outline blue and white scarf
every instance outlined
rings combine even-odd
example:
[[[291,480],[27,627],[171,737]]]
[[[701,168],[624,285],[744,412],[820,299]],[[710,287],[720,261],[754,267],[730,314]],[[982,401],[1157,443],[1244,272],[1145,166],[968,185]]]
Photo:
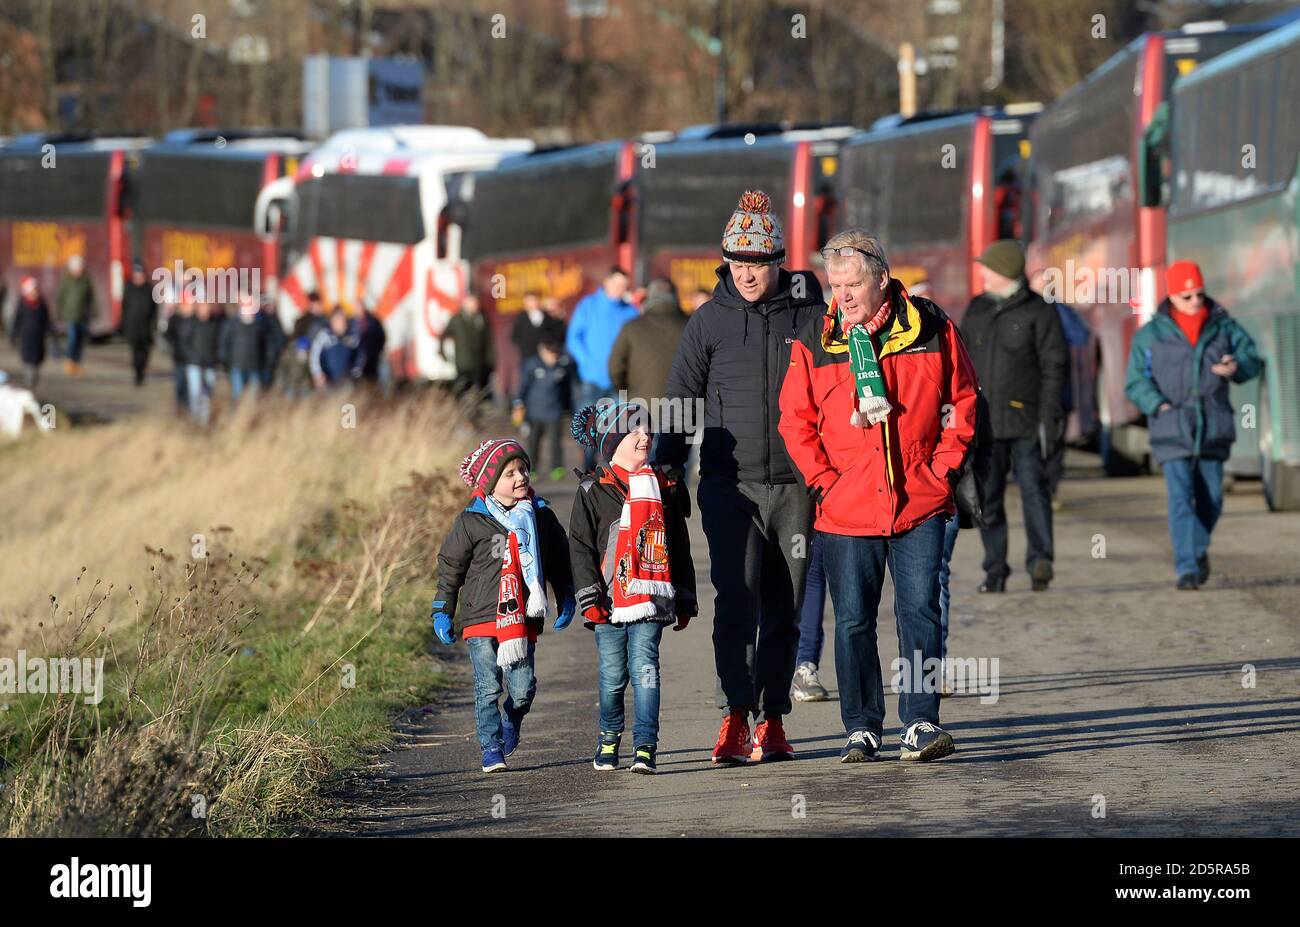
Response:
[[[498,523],[515,535],[519,549],[521,566],[527,591],[526,613],[529,618],[548,618],[548,604],[543,581],[541,561],[538,543],[535,509],[531,498],[524,498],[508,509],[502,505],[492,495],[485,495],[484,499],[489,511]]]

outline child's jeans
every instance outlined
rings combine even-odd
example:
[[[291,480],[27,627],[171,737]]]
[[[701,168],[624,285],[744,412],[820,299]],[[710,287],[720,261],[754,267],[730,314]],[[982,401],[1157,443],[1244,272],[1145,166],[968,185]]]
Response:
[[[502,717],[497,705],[502,692],[503,674],[509,690],[502,709],[513,722],[521,719],[528,713],[536,692],[536,680],[534,671],[535,643],[529,642],[527,659],[505,671],[496,664],[498,643],[495,637],[469,637],[467,641],[474,672],[476,729],[481,749],[503,748]]]
[[[634,746],[657,745],[659,724],[660,686],[659,649],[664,626],[659,622],[643,621],[625,625],[596,624],[595,633],[599,659],[599,720],[601,732],[622,733],[625,725],[624,695],[629,679],[632,683],[634,706]]]

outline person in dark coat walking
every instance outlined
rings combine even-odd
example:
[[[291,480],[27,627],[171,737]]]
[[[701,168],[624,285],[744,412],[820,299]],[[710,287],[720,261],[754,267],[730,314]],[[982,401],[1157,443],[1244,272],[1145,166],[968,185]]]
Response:
[[[659,278],[649,283],[639,317],[627,323],[621,328],[612,348],[609,361],[609,373],[614,390],[622,390],[632,399],[653,405],[664,395],[670,369],[688,319],[681,309],[675,286],[667,278]]]
[[[172,304],[169,315],[164,319],[164,337],[170,348],[174,365],[173,375],[175,400],[178,414],[188,408],[188,378],[186,353],[186,345],[188,338],[188,330],[194,321],[195,304],[189,296],[182,295],[179,302]]]
[[[457,375],[454,385],[455,394],[458,398],[473,391],[483,391],[488,387],[495,362],[495,351],[491,329],[480,310],[479,298],[473,294],[467,294],[462,301],[461,310],[450,319],[444,332],[442,342],[443,356],[447,356],[446,347],[451,344]]]
[[[994,440],[992,468],[984,502],[984,579],[980,592],[1003,592],[1010,569],[1006,561],[1008,540],[1004,501],[1007,474],[1014,462],[1028,538],[1026,565],[1034,591],[1045,591],[1054,574],[1052,512],[1045,462],[1065,433],[1062,394],[1068,367],[1068,352],[1057,311],[1029,287],[1024,272],[1024,252],[1018,242],[1003,239],[990,245],[976,262],[985,290],[971,302],[959,326],[988,403]]]
[[[541,468],[543,439],[549,435],[552,480],[560,480],[564,475],[562,445],[562,437],[569,427],[573,402],[574,371],[571,359],[562,353],[562,344],[548,339],[539,344],[537,354],[525,360],[521,371],[520,384],[513,411],[516,426],[526,421],[529,425],[529,455]]]
[[[807,563],[805,546],[811,535],[813,502],[798,479],[779,430],[778,397],[797,332],[824,309],[821,286],[811,271],[789,272],[780,267],[785,259],[784,235],[767,193],[748,191],[723,230],[722,257],[712,298],[691,316],[683,332],[665,389],[667,420],[661,423],[654,459],[679,479],[687,454],[685,434],[703,427],[697,497],[708,543],[716,600],[713,636],[719,707],[727,710],[711,759],[716,763],[785,759],[793,755],[781,719],[792,710],[790,691],[795,668],[799,616]],[[750,742],[749,714],[761,719]],[[694,412],[702,405],[702,423]]]
[[[379,382],[386,341],[386,333],[382,322],[372,311],[362,308],[357,322],[358,334],[358,350],[357,365],[360,371],[360,378],[371,383]]]
[[[220,358],[220,338],[222,326],[222,317],[219,311],[206,301],[199,301],[196,305],[194,316],[182,331],[182,350],[186,359],[187,395],[191,417],[198,424],[205,427],[210,423],[212,408],[212,396],[216,382],[216,368]]]
[[[122,333],[130,347],[135,387],[142,387],[157,328],[157,303],[152,286],[146,275],[144,265],[137,260],[133,266],[131,279],[125,288],[122,301]]]
[[[279,366],[287,344],[288,338],[276,312],[274,300],[268,298],[261,302],[259,314],[267,333],[267,339],[258,376],[259,383],[263,389],[269,389],[273,386],[275,373]]]
[[[226,367],[230,381],[232,402],[238,402],[245,390],[250,388],[255,392],[260,388],[261,373],[269,350],[271,339],[270,331],[264,315],[260,312],[257,302],[249,294],[241,294],[239,302],[239,314],[223,321],[219,354],[222,364]]]
[[[1153,318],[1134,335],[1127,368],[1126,397],[1147,416],[1151,451],[1163,472],[1167,486],[1169,531],[1171,536],[1178,590],[1196,590],[1211,575],[1207,548],[1222,507],[1223,462],[1229,457],[1235,434],[1235,412],[1229,394],[1229,382],[1243,383],[1259,375],[1263,367],[1252,339],[1223,307],[1207,296],[1200,268],[1189,260],[1172,263],[1166,272],[1167,297]]]
[[[23,366],[24,386],[33,391],[38,383],[40,367],[45,362],[47,342],[52,337],[52,324],[49,310],[40,292],[36,277],[26,276],[20,282],[20,297],[17,304],[10,335],[13,343],[17,346]]]
[[[518,352],[521,372],[524,365],[537,354],[538,347],[545,340],[555,341],[563,345],[566,333],[566,326],[563,318],[545,310],[540,296],[535,290],[525,294],[523,302],[523,310],[517,314],[511,330],[511,341]]]
[[[96,298],[93,284],[85,269],[84,256],[75,253],[67,262],[67,271],[60,280],[56,296],[56,302],[59,316],[66,329],[65,366],[69,376],[80,376],[82,355],[96,307]]]
[[[312,342],[310,352],[310,366],[313,382],[318,389],[346,386],[359,377],[358,356],[358,339],[356,327],[341,307],[335,307],[329,318],[329,325],[318,330]]]
[[[323,313],[323,305],[319,292],[313,290],[308,296],[303,312],[294,322],[289,334],[287,347],[283,352],[280,364],[280,375],[286,395],[292,398],[304,396],[310,392],[313,386],[310,364],[310,355],[312,343],[321,329],[328,327],[328,321]]]

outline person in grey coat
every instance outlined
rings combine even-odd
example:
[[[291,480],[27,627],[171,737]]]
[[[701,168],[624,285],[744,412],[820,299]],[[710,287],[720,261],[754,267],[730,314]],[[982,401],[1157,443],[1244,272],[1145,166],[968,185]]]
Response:
[[[1179,590],[1196,590],[1210,575],[1208,552],[1210,537],[1222,509],[1223,462],[1228,458],[1235,437],[1234,410],[1229,397],[1229,382],[1243,383],[1257,376],[1263,367],[1252,339],[1224,308],[1206,295],[1199,266],[1183,260],[1168,267],[1166,283],[1169,294],[1153,318],[1133,335],[1126,377],[1126,396],[1147,418],[1152,454],[1164,473],[1168,499],[1168,520]]]

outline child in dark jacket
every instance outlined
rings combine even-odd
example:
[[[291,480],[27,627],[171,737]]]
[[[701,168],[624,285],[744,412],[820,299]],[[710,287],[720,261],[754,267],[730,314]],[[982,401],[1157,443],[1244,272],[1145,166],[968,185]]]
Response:
[[[470,502],[458,516],[439,550],[438,591],[432,604],[434,632],[443,644],[453,644],[457,626],[469,647],[475,682],[475,716],[484,772],[502,771],[519,742],[521,722],[530,709],[536,690],[534,667],[535,643],[548,612],[545,583],[551,584],[558,607],[554,628],[562,631],[571,621],[575,607],[565,531],[548,503],[534,494],[529,481],[530,461],[523,447],[511,438],[488,439],[462,461],[460,476],[473,490]],[[498,708],[504,676],[509,692],[501,712]]]
[[[665,623],[681,631],[697,613],[694,570],[685,511],[678,505],[674,481],[647,465],[651,441],[645,409],[633,403],[587,407],[574,416],[572,430],[579,443],[594,450],[597,467],[582,478],[571,514],[569,544],[577,599],[587,626],[595,631],[599,663],[599,739],[593,765],[598,770],[616,770],[624,719],[624,696],[628,681],[632,682],[634,705],[634,773],[655,774],[660,694],[660,643]]]
[[[529,447],[532,459],[540,464],[542,460],[542,442],[547,436],[552,466],[551,480],[560,480],[564,475],[562,452],[562,432],[569,424],[572,407],[572,362],[563,352],[562,346],[549,338],[540,343],[535,355],[525,359],[522,366],[518,394],[514,404],[514,418],[516,426],[526,420],[530,424]]]

